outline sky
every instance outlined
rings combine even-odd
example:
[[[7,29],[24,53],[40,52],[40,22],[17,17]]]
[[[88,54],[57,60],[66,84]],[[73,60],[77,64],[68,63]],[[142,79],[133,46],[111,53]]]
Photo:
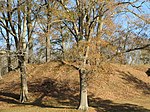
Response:
[[[148,14],[149,16],[148,17],[150,18],[150,2],[148,2],[150,0],[146,0],[144,1],[148,1],[144,3],[143,2],[141,9],[141,11],[138,11],[137,9],[130,6],[129,5],[129,9],[137,13],[138,14]],[[123,29],[124,28],[127,28],[128,27],[127,23],[129,18],[132,20],[135,18],[137,18],[130,13],[127,13],[126,17],[125,15],[118,16],[116,19],[116,23],[118,23],[122,24]],[[0,46],[6,45],[5,41],[4,40],[0,34]],[[147,38],[150,38],[150,28],[148,30],[147,28],[147,31],[143,30],[143,33],[146,33],[148,35]],[[144,0],[143,0],[139,0],[135,5],[137,6],[141,4]],[[76,3],[74,1],[76,0],[71,0],[69,1],[73,3],[72,4]],[[136,31],[135,29],[135,32],[139,32],[137,31],[141,29],[137,29]],[[149,24],[149,28],[150,26]],[[0,0],[1,1],[3,0]],[[141,21],[142,23],[142,20]]]
[[[121,15],[117,17],[115,21],[117,21],[115,22],[121,24],[123,28],[127,29],[129,27],[128,22],[130,21],[135,22],[137,19],[141,21],[139,22],[144,24],[145,22],[137,17],[131,13],[126,13],[125,15]],[[143,3],[141,8],[139,9],[141,10],[138,10],[130,5],[131,6],[128,6],[129,9],[137,14],[142,15],[146,15],[144,14],[148,15],[147,18],[148,16],[147,20],[149,18],[150,20],[150,2],[146,2],[144,3]],[[145,26],[145,30],[144,30],[140,33],[144,33],[148,36],[145,38],[150,38],[150,28],[146,29],[146,27],[150,27],[150,24],[148,24]],[[138,6],[145,0],[140,0],[134,5]],[[141,31],[141,28],[137,29],[134,29],[134,32],[138,32]]]

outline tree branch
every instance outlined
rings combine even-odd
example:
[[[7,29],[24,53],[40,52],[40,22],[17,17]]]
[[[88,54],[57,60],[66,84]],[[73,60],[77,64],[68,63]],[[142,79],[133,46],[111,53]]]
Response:
[[[129,49],[122,53],[125,53],[137,50],[141,50],[146,48],[150,46],[150,44],[146,44],[148,45],[144,45],[144,46],[131,49]]]
[[[144,21],[148,24],[150,24],[150,21],[145,19],[146,18],[144,18],[140,16],[134,12],[128,9],[126,9],[126,10],[134,15]]]

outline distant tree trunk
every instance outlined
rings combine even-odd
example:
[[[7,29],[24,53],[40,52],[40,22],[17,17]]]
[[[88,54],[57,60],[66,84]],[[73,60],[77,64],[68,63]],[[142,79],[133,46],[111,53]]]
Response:
[[[11,56],[10,58],[9,53],[11,49],[11,48],[9,40],[10,36],[9,38],[9,32],[10,31],[6,30],[7,40],[6,38],[7,48],[7,54],[8,52],[7,56],[7,60],[8,72],[10,72],[12,70],[11,65]],[[6,26],[9,27],[8,22],[7,20],[6,22]]]
[[[0,56],[0,81],[2,78],[2,58]]]
[[[51,52],[50,49],[51,49],[50,42],[50,37],[48,36],[46,36],[46,62],[48,62],[50,58],[51,53],[49,52]]]
[[[61,47],[62,51],[62,59],[66,60],[65,59],[65,39],[63,35],[63,27],[61,26],[60,34],[62,39]]]
[[[47,7],[47,21],[46,25],[47,23],[46,34],[46,62],[48,62],[51,56],[51,49],[50,36],[50,31],[49,31],[51,27],[50,25],[51,19],[51,17],[50,12],[51,14],[50,9],[50,1],[47,1],[45,0],[45,2],[47,5],[46,9]]]
[[[78,109],[81,110],[86,110],[84,111],[88,110],[88,104],[87,91],[87,83],[86,79],[87,75],[86,77],[86,71],[84,70],[79,70],[80,80],[80,104]]]
[[[99,15],[102,15],[98,17],[98,21],[97,32],[96,30],[97,35],[95,35],[99,38],[100,37],[101,39],[100,34],[102,34],[103,26],[104,22],[104,18],[102,14]]]
[[[62,58],[65,59],[66,58],[65,55],[65,40],[62,36]]]
[[[10,37],[8,29],[4,29],[6,30],[6,34],[7,38],[6,37],[7,49],[7,54],[8,52],[7,57],[7,62],[8,72],[10,72],[12,70],[11,65],[11,56],[10,58],[9,53],[11,49],[10,42],[9,41]],[[6,27],[9,28],[9,20],[7,19],[8,20],[5,19]],[[10,6],[9,5],[9,0],[7,0],[7,8],[8,10]],[[9,16],[9,11],[7,11],[6,15],[7,13],[7,18],[9,18],[10,14]],[[5,15],[3,12],[4,18],[5,16]]]
[[[11,58],[9,54],[7,56],[7,60],[8,72],[10,72],[12,70],[11,65]],[[6,40],[7,46],[7,52],[9,53],[11,49],[10,50],[9,38],[9,36]]]

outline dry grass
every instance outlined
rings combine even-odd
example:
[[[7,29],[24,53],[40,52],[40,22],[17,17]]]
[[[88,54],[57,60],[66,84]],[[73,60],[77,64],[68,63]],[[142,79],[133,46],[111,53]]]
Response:
[[[21,104],[18,102],[19,96],[19,73],[15,72],[12,72],[4,76],[0,83],[0,112],[47,112],[45,111],[54,112],[78,112],[76,109],[78,105],[79,97],[79,78],[78,71],[73,68],[58,62],[50,62],[45,64],[37,65],[27,65],[28,77],[28,81],[30,100],[26,104]],[[149,65],[137,67],[133,67],[125,65],[111,64],[103,64],[99,71],[99,72],[90,76],[88,81],[89,83],[89,105],[90,107],[89,112],[150,112],[150,78],[145,74],[146,70],[150,67]]]

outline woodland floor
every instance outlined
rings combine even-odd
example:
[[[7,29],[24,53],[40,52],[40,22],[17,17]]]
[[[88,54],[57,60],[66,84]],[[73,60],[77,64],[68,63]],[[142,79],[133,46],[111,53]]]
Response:
[[[51,62],[47,63],[38,65],[34,64],[30,65],[27,65],[28,78],[29,94],[30,98],[29,101],[24,104],[19,103],[19,94],[20,80],[18,71],[14,71],[8,74],[4,75],[2,80],[0,80],[0,112],[80,112],[75,108],[77,108],[79,99],[79,76],[78,71],[71,67],[63,64],[59,62]],[[102,65],[99,69],[97,73],[89,75],[88,84],[89,112],[150,112],[150,78],[146,73],[150,65],[131,66],[127,65],[122,65],[116,64],[108,63]]]

